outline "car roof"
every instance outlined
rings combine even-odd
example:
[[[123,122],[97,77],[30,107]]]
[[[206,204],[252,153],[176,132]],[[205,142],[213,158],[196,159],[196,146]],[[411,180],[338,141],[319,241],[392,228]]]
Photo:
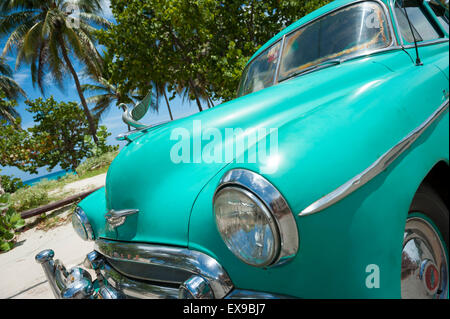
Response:
[[[353,3],[361,2],[363,0],[335,0],[328,4],[307,15],[295,22],[290,25],[281,31],[271,39],[262,46],[250,59],[247,64],[249,63],[257,56],[263,51],[269,47],[284,36],[284,35],[313,20],[328,12],[340,7]],[[374,0],[387,4],[392,0]],[[373,0],[366,0],[369,1],[375,1]]]

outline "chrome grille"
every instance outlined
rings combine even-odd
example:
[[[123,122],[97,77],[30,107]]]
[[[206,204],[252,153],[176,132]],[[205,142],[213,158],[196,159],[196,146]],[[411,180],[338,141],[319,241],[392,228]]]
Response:
[[[144,297],[155,298],[176,298],[179,285],[194,275],[199,275],[206,279],[211,287],[215,298],[223,298],[232,290],[233,286],[229,276],[218,262],[206,254],[184,248],[136,243],[125,243],[102,239],[98,239],[94,249],[104,256],[106,261],[102,274],[109,283],[122,291],[128,296],[140,298]]]
[[[173,284],[178,286],[190,277],[192,273],[179,269],[178,269],[156,265],[140,263],[119,260],[115,260],[111,258],[106,258],[107,262],[116,270],[122,274],[129,277],[134,279],[147,281],[154,282]]]

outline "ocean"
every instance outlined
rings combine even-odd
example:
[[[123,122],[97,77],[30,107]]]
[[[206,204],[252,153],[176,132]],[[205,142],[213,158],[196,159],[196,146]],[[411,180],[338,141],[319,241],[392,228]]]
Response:
[[[49,174],[31,179],[27,180],[28,181],[23,181],[24,184],[27,185],[31,186],[39,182],[44,179],[51,180],[56,180],[66,175],[67,174],[77,174],[73,171],[66,171],[62,170],[60,171],[54,172]]]

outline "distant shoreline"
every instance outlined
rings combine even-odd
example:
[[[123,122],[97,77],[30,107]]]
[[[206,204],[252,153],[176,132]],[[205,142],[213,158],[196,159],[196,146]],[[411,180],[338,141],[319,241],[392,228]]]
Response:
[[[75,172],[73,171],[68,171],[63,170],[55,172],[49,174],[34,178],[24,181],[23,182],[24,186],[25,185],[31,186],[38,183],[44,179],[51,180],[56,180],[68,174],[75,174]]]

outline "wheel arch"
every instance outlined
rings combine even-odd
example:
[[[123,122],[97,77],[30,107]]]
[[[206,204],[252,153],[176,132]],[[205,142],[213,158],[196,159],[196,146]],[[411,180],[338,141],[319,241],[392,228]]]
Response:
[[[433,166],[428,172],[426,176],[422,180],[419,185],[416,191],[422,186],[427,185],[434,189],[439,195],[444,202],[448,210],[450,210],[449,201],[449,185],[448,180],[450,173],[450,167],[448,161],[444,160],[441,160],[436,163]]]

